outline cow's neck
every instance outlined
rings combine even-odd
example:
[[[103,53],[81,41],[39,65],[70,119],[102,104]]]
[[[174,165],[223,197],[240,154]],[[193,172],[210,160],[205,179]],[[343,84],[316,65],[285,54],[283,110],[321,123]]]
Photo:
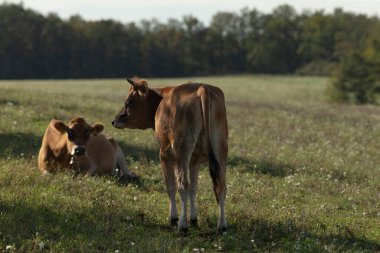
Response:
[[[149,106],[150,110],[148,113],[148,120],[149,128],[153,128],[151,129],[155,130],[155,115],[158,107],[163,97],[159,90],[160,89],[149,89],[148,98],[148,100],[150,104]]]

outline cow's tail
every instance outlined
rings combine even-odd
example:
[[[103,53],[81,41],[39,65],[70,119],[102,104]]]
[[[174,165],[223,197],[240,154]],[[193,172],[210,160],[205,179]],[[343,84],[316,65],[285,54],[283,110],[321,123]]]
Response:
[[[217,203],[219,203],[219,197],[225,189],[225,178],[222,172],[221,173],[221,168],[220,163],[217,158],[212,143],[210,129],[210,112],[211,110],[210,95],[205,87],[201,87],[199,91],[200,91],[200,95],[202,107],[203,118],[204,122],[205,134],[207,141],[208,151],[209,169],[210,175],[212,179],[213,184],[213,188],[216,198]]]

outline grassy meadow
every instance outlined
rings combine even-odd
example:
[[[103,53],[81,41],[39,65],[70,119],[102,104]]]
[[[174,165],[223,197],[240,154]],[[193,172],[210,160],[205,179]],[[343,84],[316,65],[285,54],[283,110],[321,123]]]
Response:
[[[207,167],[200,171],[198,198],[199,218],[198,227],[190,227],[188,237],[180,237],[174,228],[168,225],[168,202],[158,157],[158,145],[151,130],[119,130],[111,127],[111,121],[121,107],[128,90],[127,82],[123,80],[0,81],[0,252],[240,252],[380,252],[380,107],[330,104],[325,94],[328,78],[275,76],[226,76],[215,77],[164,79],[147,80],[151,86],[173,85],[190,80],[209,83],[221,87],[225,93],[229,126],[228,189],[226,212],[229,228],[224,236],[216,236],[217,208]],[[140,181],[121,185],[114,177],[77,177],[68,172],[43,178],[37,168],[37,156],[41,138],[48,123],[52,117],[68,121],[72,116],[85,116],[89,123],[100,122],[105,124],[105,134],[114,137],[123,148],[130,170],[142,177]]]

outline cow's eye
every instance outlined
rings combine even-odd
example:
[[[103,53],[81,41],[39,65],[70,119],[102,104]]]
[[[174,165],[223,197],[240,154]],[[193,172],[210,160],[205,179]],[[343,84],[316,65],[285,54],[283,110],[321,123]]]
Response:
[[[131,107],[133,103],[133,101],[131,100],[127,100],[125,104],[125,107]]]
[[[69,129],[67,132],[69,140],[72,141],[73,141],[74,137],[74,133],[72,129]]]
[[[85,133],[86,138],[90,138],[89,137],[91,133],[91,132],[88,128],[85,132]]]

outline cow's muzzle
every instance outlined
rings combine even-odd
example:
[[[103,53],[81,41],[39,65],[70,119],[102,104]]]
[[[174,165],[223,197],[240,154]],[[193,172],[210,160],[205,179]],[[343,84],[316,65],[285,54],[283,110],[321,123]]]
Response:
[[[72,155],[75,156],[81,156],[85,155],[86,151],[86,148],[83,146],[76,146],[73,150],[73,151]]]
[[[119,123],[117,119],[114,119],[112,122],[112,126],[116,128],[120,128],[118,129],[122,128]]]

